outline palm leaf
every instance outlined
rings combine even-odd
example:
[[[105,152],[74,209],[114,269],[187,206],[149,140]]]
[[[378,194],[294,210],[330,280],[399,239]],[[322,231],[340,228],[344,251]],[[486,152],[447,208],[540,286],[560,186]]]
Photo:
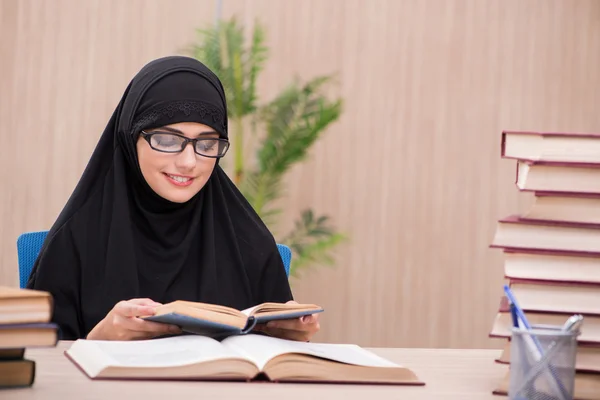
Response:
[[[281,177],[258,171],[253,171],[246,174],[240,188],[241,192],[252,205],[254,209],[261,218],[266,218],[272,211],[268,204],[283,196],[283,187]]]
[[[261,171],[277,175],[285,173],[291,165],[305,158],[309,149],[320,136],[327,126],[339,118],[342,110],[342,102],[338,99],[331,101],[324,97],[321,92],[323,85],[329,81],[330,77],[317,77],[301,87],[296,83],[289,86],[277,97],[263,109],[263,120],[266,127],[267,134],[258,153],[259,167]]]
[[[291,276],[298,276],[298,270],[305,269],[312,264],[317,264],[332,265],[334,261],[331,250],[346,239],[344,235],[334,232],[333,228],[328,225],[328,216],[322,216],[315,218],[313,211],[309,209],[302,212],[300,219],[296,221],[294,228],[281,242],[289,246],[294,254],[291,272]]]
[[[267,59],[267,48],[265,44],[265,30],[258,22],[254,26],[250,45],[246,45],[243,27],[237,21],[235,17],[230,20],[220,22],[218,25],[196,30],[198,39],[196,44],[192,45],[189,51],[193,56],[205,64],[219,77],[225,89],[228,103],[228,114],[230,118],[241,118],[252,113],[257,110],[256,81]]]

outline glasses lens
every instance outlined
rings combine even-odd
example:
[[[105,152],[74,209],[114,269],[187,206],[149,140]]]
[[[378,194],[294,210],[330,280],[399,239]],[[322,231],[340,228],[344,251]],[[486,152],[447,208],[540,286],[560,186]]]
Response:
[[[156,133],[152,135],[150,141],[151,146],[157,150],[168,152],[177,152],[181,151],[183,140],[182,138],[172,134],[166,133]]]
[[[228,142],[223,140],[215,139],[207,139],[200,139],[196,144],[196,150],[199,154],[210,157],[222,157],[226,153],[228,146]]]

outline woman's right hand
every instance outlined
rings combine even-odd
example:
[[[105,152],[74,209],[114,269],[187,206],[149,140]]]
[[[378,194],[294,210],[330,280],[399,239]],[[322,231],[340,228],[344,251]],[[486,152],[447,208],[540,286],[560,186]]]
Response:
[[[94,340],[131,340],[148,339],[159,336],[171,334],[177,334],[181,333],[181,329],[177,326],[143,320],[141,317],[152,316],[155,312],[155,308],[161,304],[146,298],[147,299],[133,299],[117,303],[104,319],[99,322],[90,332],[87,336],[87,339]]]

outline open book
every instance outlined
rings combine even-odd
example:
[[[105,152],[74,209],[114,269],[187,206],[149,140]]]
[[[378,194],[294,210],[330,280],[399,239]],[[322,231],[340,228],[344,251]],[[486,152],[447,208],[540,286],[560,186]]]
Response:
[[[273,320],[282,319],[291,319],[322,312],[324,308],[311,304],[264,303],[241,311],[223,306],[198,302],[176,301],[157,307],[156,314],[145,319],[152,321],[177,325],[185,332],[218,338],[248,333],[257,325]]]
[[[388,361],[356,345],[338,344],[324,344],[293,341],[254,334],[229,337],[220,342],[209,337],[194,335],[186,335],[139,341],[96,341],[80,339],[74,342],[65,353],[90,379],[159,379],[182,380],[267,380],[285,382],[343,382],[424,385],[411,370]]]

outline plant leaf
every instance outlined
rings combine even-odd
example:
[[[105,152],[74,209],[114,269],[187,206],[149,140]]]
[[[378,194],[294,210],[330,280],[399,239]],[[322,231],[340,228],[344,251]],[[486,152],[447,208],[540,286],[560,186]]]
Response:
[[[203,63],[218,76],[224,87],[228,105],[228,114],[230,118],[240,118],[253,113],[257,110],[256,81],[267,59],[268,51],[265,45],[265,31],[261,24],[256,22],[253,28],[250,45],[246,45],[243,28],[234,17],[229,20],[220,21],[219,24],[196,30],[197,41],[187,50],[189,54]]]
[[[331,77],[317,77],[302,86],[296,82],[291,84],[278,96],[262,110],[263,122],[266,128],[266,136],[258,153],[259,171],[275,175],[282,175],[295,163],[304,159],[309,149],[321,135],[326,127],[338,119],[342,110],[342,103],[341,99],[329,100],[321,93],[323,85],[329,81]]]
[[[312,209],[307,209],[302,212],[300,217],[295,223],[294,229],[281,242],[289,246],[293,253],[293,261],[291,265],[290,274],[294,276],[298,276],[298,271],[307,268],[312,265],[318,264],[329,265],[333,264],[333,258],[331,254],[332,249],[342,242],[346,240],[345,235],[337,232],[331,226],[327,225],[328,217],[324,216],[315,217]]]

